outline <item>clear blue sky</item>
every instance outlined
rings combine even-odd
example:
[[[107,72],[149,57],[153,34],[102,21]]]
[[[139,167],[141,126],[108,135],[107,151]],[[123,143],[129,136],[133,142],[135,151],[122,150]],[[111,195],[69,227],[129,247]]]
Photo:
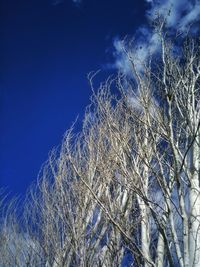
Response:
[[[28,186],[36,177],[43,162],[47,159],[49,151],[60,143],[65,130],[72,124],[78,114],[80,115],[79,124],[86,106],[89,102],[89,97],[91,93],[86,77],[88,72],[102,68],[104,74],[100,76],[103,80],[110,72],[103,67],[112,61],[113,40],[117,36],[122,37],[128,34],[133,34],[136,28],[145,21],[145,11],[148,5],[145,1],[123,0],[84,0],[78,5],[71,0],[56,1],[46,0],[23,0],[19,1],[13,0],[1,0],[0,7],[1,12],[0,21],[1,32],[0,53],[0,119],[1,123],[0,138],[0,186],[6,187],[14,194],[24,194]]]

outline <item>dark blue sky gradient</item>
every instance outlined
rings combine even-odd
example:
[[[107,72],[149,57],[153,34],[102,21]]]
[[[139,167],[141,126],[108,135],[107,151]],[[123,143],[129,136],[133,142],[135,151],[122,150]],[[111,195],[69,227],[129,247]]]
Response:
[[[66,0],[62,3],[54,6],[50,0],[29,0],[1,0],[0,28],[1,32],[0,53],[0,119],[1,123],[0,140],[0,186],[6,187],[14,194],[24,194],[27,188],[36,177],[43,162],[47,159],[49,151],[60,143],[65,130],[70,127],[75,118],[80,114],[79,125],[86,106],[89,102],[89,97],[91,93],[86,77],[89,72],[103,67],[108,63],[112,63],[112,44],[115,37],[134,33],[135,29],[145,21],[145,12],[146,4],[141,0],[136,1],[132,0],[84,0],[80,6],[76,6],[71,0]],[[99,77],[103,79],[111,72],[105,69]]]

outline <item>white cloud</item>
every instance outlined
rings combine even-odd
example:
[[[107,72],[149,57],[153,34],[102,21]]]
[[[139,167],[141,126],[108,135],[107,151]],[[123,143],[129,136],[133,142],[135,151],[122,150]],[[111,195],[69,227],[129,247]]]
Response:
[[[170,10],[170,14],[171,15],[167,16],[167,26],[172,28],[185,30],[190,24],[198,20],[200,20],[200,1],[198,0],[175,0],[177,1],[169,0],[165,0],[161,1],[155,0],[151,2],[151,8],[147,13],[150,18],[154,17],[157,11],[158,13],[158,10],[160,14],[166,16],[166,15]]]
[[[181,19],[181,25],[183,29],[186,29],[188,25],[192,24],[192,23],[200,20],[200,1],[196,1],[195,5],[191,8],[189,12]]]
[[[171,30],[181,30],[182,32],[186,32],[190,25],[196,22],[200,21],[200,0],[161,0],[163,1],[155,0],[144,0],[149,3],[149,9],[146,14],[149,19],[153,20],[157,13],[166,17],[166,26]],[[149,56],[155,53],[159,50],[159,40],[157,35],[148,27],[142,26],[136,31],[134,41],[134,46],[131,51],[129,51],[135,61],[138,71],[142,70],[144,63],[146,63]],[[122,70],[125,74],[129,75],[131,72],[131,68],[130,63],[126,54],[123,50],[122,46],[122,42],[116,37],[113,43],[114,49],[115,64],[109,66]]]
[[[146,27],[142,27],[137,31],[136,36],[138,36],[139,37],[135,39],[132,46],[128,48],[128,52],[131,59],[135,64],[137,71],[142,71],[144,67],[144,63],[146,63],[150,55],[155,54],[158,49],[160,45],[157,34],[152,32],[151,30]],[[120,38],[115,38],[114,43],[113,41],[114,51],[115,64],[111,65],[110,66],[110,67],[118,69],[128,76],[132,75],[132,67],[129,59],[125,51],[124,50],[124,44],[126,47],[126,43],[118,39]]]
[[[131,71],[131,65],[129,60],[123,49],[123,42],[117,38],[116,38],[113,43],[115,51],[114,54],[115,60],[116,58],[115,64],[113,64],[113,67],[119,69],[119,70],[124,72],[126,75],[130,75]]]

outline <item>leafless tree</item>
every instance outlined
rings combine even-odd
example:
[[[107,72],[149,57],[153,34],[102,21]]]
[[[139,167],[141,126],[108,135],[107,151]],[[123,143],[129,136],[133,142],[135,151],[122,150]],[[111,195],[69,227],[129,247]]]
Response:
[[[37,182],[28,192],[20,222],[12,212],[9,219],[2,222],[5,237],[8,241],[1,245],[1,257],[5,260],[2,266],[43,266],[47,267],[78,266],[143,266],[147,267],[154,266],[162,267],[166,266],[195,267],[200,266],[200,200],[199,192],[200,160],[199,130],[200,124],[200,52],[198,40],[186,38],[178,52],[174,49],[179,37],[172,41],[164,31],[164,24],[160,20],[156,32],[160,41],[160,53],[147,62],[142,62],[142,69],[138,70],[136,61],[133,53],[125,43],[124,50],[132,67],[132,78],[119,73],[115,78],[109,78],[96,89],[93,83],[93,73],[88,77],[92,90],[91,105],[87,108],[82,129],[78,134],[71,128],[64,136],[61,146],[51,152],[48,160],[42,168]]]

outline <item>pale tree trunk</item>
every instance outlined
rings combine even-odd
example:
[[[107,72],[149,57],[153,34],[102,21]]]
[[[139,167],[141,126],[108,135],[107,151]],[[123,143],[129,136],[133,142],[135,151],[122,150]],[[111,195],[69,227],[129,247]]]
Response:
[[[159,233],[157,246],[157,250],[156,265],[158,267],[163,267],[164,259],[164,254],[165,248],[164,241],[163,237],[161,233]]]
[[[149,246],[150,242],[149,237],[149,225],[147,213],[147,208],[143,200],[141,198],[139,201],[140,205],[140,209],[141,223],[141,240],[142,250],[145,257],[147,259],[150,261],[150,251]],[[144,266],[147,267],[151,266],[147,261],[146,263],[145,261]]]
[[[145,109],[144,128],[145,128],[144,133],[144,138],[142,146],[141,153],[143,153],[143,159],[144,163],[142,176],[141,178],[142,190],[142,194],[144,195],[144,199],[143,197],[138,196],[138,201],[140,209],[141,223],[141,243],[142,251],[145,257],[149,262],[144,261],[144,267],[147,267],[152,266],[148,263],[151,261],[150,246],[150,229],[148,215],[148,208],[144,200],[145,197],[146,198],[148,198],[149,175],[149,168],[146,162],[146,161],[150,161],[151,156],[149,144],[148,145],[149,139],[147,123],[148,119],[148,114],[146,114],[146,110]]]
[[[199,267],[200,265],[200,197],[199,176],[199,172],[200,170],[199,165],[200,149],[199,142],[195,139],[192,149],[191,154],[192,152],[191,163],[191,173],[192,173],[190,181],[191,185],[189,189],[189,200],[190,208],[189,213],[190,211],[189,217],[190,215],[189,236],[189,248],[190,262],[190,266],[195,267]]]

